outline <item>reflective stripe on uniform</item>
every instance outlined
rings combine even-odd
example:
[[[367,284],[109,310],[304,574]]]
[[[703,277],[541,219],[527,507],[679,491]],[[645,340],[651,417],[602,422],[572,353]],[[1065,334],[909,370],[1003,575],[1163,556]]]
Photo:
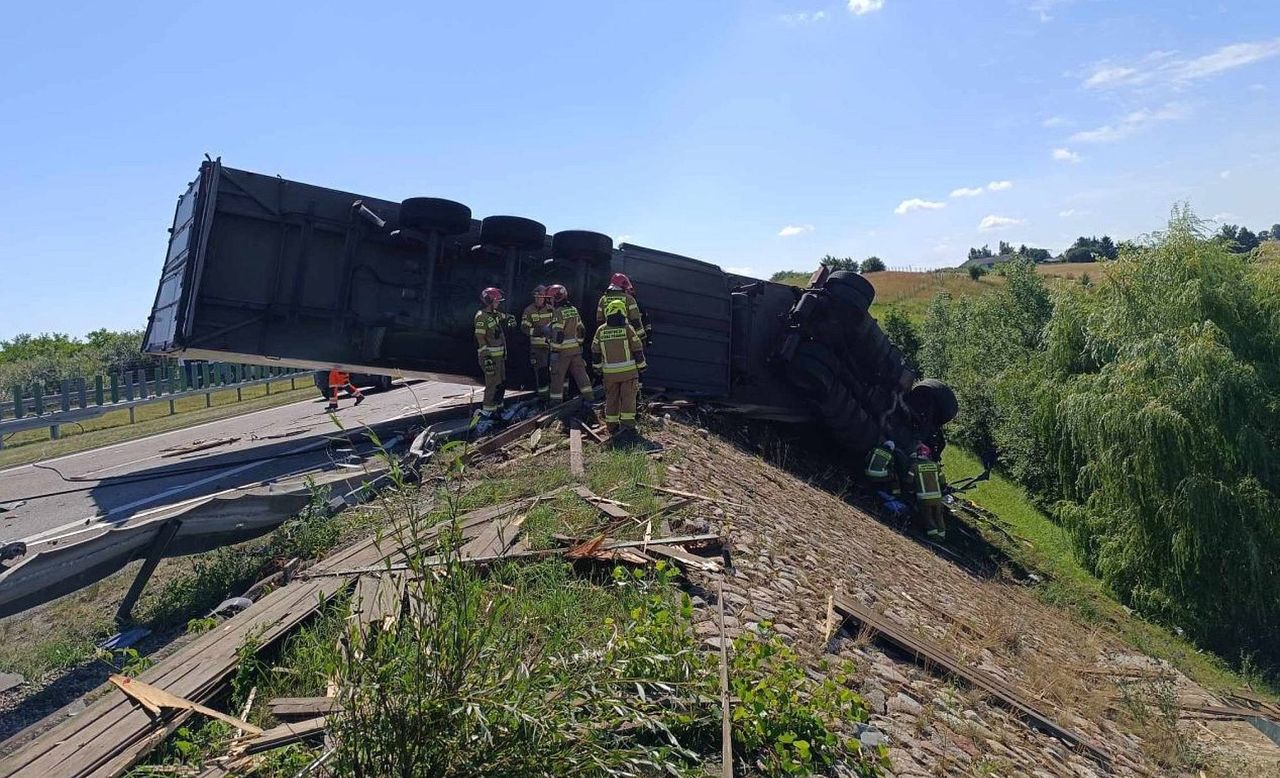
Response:
[[[631,334],[628,327],[606,327],[600,328],[597,332],[601,355],[600,359],[602,372],[607,375],[632,372],[638,368],[633,355],[630,342]]]
[[[636,416],[636,412],[622,412],[620,415],[621,420],[627,421],[630,420],[635,420]]]
[[[880,446],[874,449],[871,453],[864,471],[865,477],[879,479],[886,478],[889,474],[889,466],[892,459],[892,454],[886,447]]]
[[[916,465],[917,499],[924,501],[934,501],[941,500],[942,494],[940,483],[940,469],[937,463],[927,460],[917,460]]]
[[[556,350],[568,350],[580,348],[579,335],[579,330],[581,326],[580,316],[576,308],[568,304],[560,308],[556,309],[553,320],[553,332],[564,335],[561,341],[550,344]]]

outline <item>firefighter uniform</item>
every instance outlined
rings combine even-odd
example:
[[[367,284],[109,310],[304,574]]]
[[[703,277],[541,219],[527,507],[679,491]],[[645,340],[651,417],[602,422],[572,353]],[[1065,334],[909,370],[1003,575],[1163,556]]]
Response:
[[[597,369],[602,373],[605,396],[605,419],[607,427],[612,434],[620,430],[634,430],[636,423],[636,385],[639,379],[639,371],[645,368],[643,345],[635,329],[622,318],[617,317],[621,325],[607,323],[596,330],[593,340],[592,351]]]
[[[570,374],[582,395],[589,402],[595,398],[582,354],[582,341],[585,336],[585,330],[578,309],[566,301],[555,306],[551,324],[552,340],[551,344],[550,387],[549,397],[552,403],[563,402],[566,378]]]
[[[923,530],[930,539],[945,540],[945,523],[943,515],[943,501],[941,467],[938,463],[927,457],[918,455],[913,459],[912,468],[915,480],[916,515],[919,529]]]
[[[553,309],[548,305],[540,306],[534,302],[524,309],[521,319],[521,329],[530,341],[530,363],[534,374],[539,398],[545,400],[549,399],[550,389],[549,357],[550,353],[549,342],[550,329],[554,313]]]
[[[627,321],[636,332],[647,342],[647,336],[643,316],[634,297],[622,289],[610,286],[600,298],[597,306],[596,317],[597,326],[603,326],[606,320],[606,308],[609,302],[616,300],[623,302],[625,306],[625,316]]]
[[[365,397],[356,386],[351,382],[349,373],[337,370],[330,370],[328,376],[328,384],[331,396],[326,411],[337,411],[339,394],[341,390],[345,388],[351,396],[355,397],[355,405],[359,405]]]
[[[504,326],[508,317],[502,313],[483,308],[476,313],[474,328],[479,363],[484,375],[485,385],[483,404],[483,412],[491,414],[500,409],[505,388],[505,367],[506,347]]]

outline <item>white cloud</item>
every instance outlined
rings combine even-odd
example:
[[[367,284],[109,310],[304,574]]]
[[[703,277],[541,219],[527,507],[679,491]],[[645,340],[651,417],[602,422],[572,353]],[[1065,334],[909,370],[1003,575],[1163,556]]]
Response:
[[[1087,143],[1106,143],[1119,141],[1132,135],[1152,124],[1176,120],[1186,117],[1190,111],[1185,105],[1178,103],[1170,103],[1156,110],[1145,108],[1131,112],[1119,118],[1116,122],[1107,124],[1094,129],[1076,132],[1069,139],[1074,142]]]
[[[993,181],[986,186],[989,191],[1003,191],[1013,188],[1013,181],[1005,180]]]
[[[1231,170],[1222,170],[1219,175],[1221,179],[1226,179],[1230,178],[1231,174]]]
[[[1059,212],[1057,216],[1064,218],[1069,218],[1078,214],[1077,209],[1067,209]]]
[[[1135,83],[1144,78],[1136,68],[1100,65],[1095,67],[1094,71],[1085,81],[1083,85],[1087,88],[1111,87],[1129,83]]]
[[[1229,44],[1209,54],[1178,64],[1174,71],[1174,80],[1189,80],[1210,77],[1226,71],[1265,60],[1280,54],[1280,37],[1266,41]]]
[[[1032,0],[1027,5],[1028,10],[1038,13],[1040,22],[1045,23],[1050,22],[1053,18],[1050,12],[1055,6],[1069,4],[1075,0]]]
[[[1153,51],[1137,63],[1121,64],[1106,61],[1095,64],[1082,83],[1086,89],[1111,89],[1126,86],[1157,84],[1180,86],[1194,81],[1213,77],[1234,69],[1254,64],[1280,55],[1280,37],[1267,40],[1229,44],[1202,56],[1191,58],[1178,58],[1174,52]]]
[[[784,227],[777,233],[779,237],[790,237],[814,231],[814,225],[789,225]]]
[[[848,0],[847,5],[849,10],[856,15],[863,15],[880,10],[884,7],[885,0]]]
[[[954,198],[967,197],[972,197],[980,195],[984,191],[982,187],[962,187],[954,190],[950,193],[950,197]]]
[[[1041,122],[1041,126],[1045,128],[1053,128],[1066,124],[1066,119],[1060,116],[1052,116],[1045,119]]]
[[[783,14],[778,17],[783,22],[790,25],[800,25],[814,23],[824,20],[827,16],[825,11],[807,12],[809,11],[800,11],[791,13]]]
[[[919,198],[911,198],[904,200],[894,209],[894,213],[898,215],[903,215],[912,211],[919,210],[934,210],[946,207],[944,202],[927,201]]]
[[[988,215],[981,220],[978,227],[978,231],[989,231],[1001,229],[1022,224],[1025,220],[1014,218],[995,215]]]
[[[1230,212],[1221,212],[1211,216],[1209,220],[1215,222],[1228,222],[1236,219],[1236,215]]]
[[[749,266],[740,266],[738,267],[725,267],[724,270],[728,273],[745,276],[758,277],[757,269]]]
[[[1074,152],[1067,148],[1055,148],[1052,152],[1052,158],[1056,161],[1060,161],[1073,163],[1077,163],[1081,161],[1081,157],[1078,153]]]

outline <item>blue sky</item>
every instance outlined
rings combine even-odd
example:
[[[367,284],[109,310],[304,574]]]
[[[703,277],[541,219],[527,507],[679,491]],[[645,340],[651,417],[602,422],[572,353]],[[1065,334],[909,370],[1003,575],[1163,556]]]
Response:
[[[0,339],[25,331],[142,327],[152,300],[175,199],[207,151],[230,165],[389,199],[428,194],[465,201],[477,216],[509,212],[538,218],[552,230],[581,227],[761,274],[784,268],[812,268],[820,255],[880,255],[892,266],[943,266],[962,262],[968,247],[1005,239],[1061,250],[1078,234],[1138,235],[1161,226],[1173,202],[1188,199],[1200,214],[1262,228],[1280,220],[1280,16],[1271,2],[1052,0],[921,0],[484,3],[251,3],[228,1],[215,4],[18,4],[7,9],[0,46]]]

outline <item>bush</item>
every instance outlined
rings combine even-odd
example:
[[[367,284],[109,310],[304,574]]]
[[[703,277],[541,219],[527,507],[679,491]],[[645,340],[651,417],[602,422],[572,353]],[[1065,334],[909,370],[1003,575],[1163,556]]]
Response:
[[[886,267],[885,263],[878,256],[870,256],[862,261],[859,268],[861,273],[865,274],[869,273],[885,271]]]
[[[886,336],[890,342],[901,350],[908,365],[914,370],[919,370],[919,364],[918,360],[921,343],[919,334],[916,328],[908,318],[896,308],[890,307],[881,324]]]
[[[988,273],[987,268],[981,265],[976,264],[968,266],[968,273],[970,278],[975,281],[979,280],[982,277]]]

